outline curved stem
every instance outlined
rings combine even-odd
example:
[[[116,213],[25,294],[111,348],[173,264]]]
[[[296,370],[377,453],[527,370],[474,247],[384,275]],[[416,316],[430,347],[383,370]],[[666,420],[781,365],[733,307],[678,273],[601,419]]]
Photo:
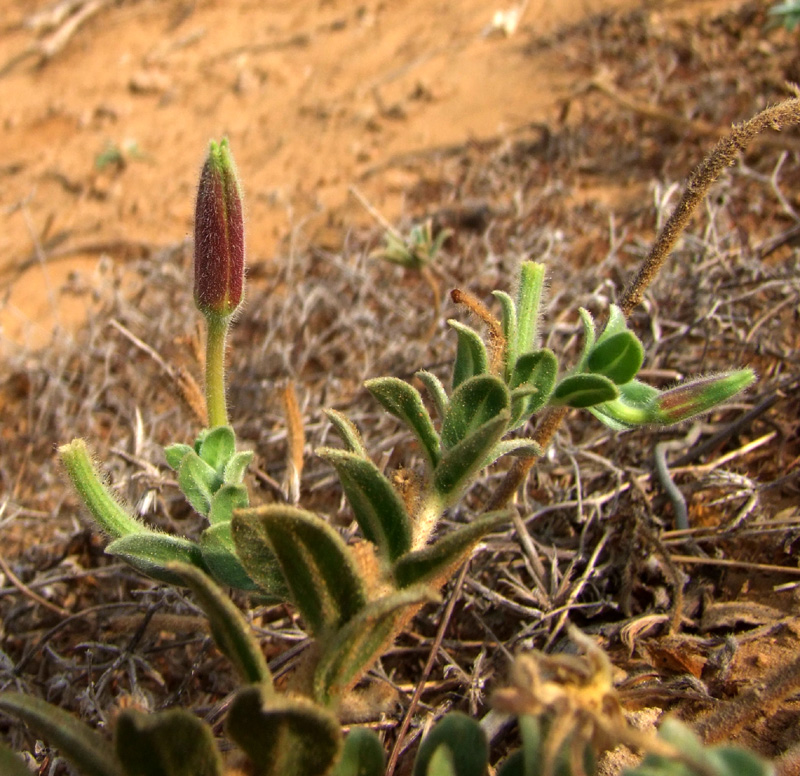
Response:
[[[209,428],[228,425],[225,389],[225,346],[230,317],[209,315],[206,319],[207,323],[206,372],[206,397]]]

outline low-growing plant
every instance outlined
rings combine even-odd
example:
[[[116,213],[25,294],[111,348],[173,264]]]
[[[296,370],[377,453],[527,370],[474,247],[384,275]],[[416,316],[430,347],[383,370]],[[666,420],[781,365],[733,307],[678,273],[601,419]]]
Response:
[[[355,549],[324,517],[287,503],[252,506],[243,478],[254,454],[240,449],[227,415],[224,362],[226,337],[244,294],[244,236],[241,187],[226,140],[212,145],[202,170],[196,206],[194,297],[206,321],[205,400],[208,424],[191,444],[177,442],[164,450],[186,500],[208,523],[197,541],[156,531],[137,518],[112,494],[83,440],[75,439],[59,451],[69,477],[96,524],[112,539],[105,550],[157,581],[190,587],[208,617],[217,646],[231,661],[243,685],[230,706],[225,730],[246,756],[250,774],[381,774],[382,752],[374,735],[361,731],[342,742],[337,713],[343,701],[420,608],[431,599],[483,538],[509,519],[508,503],[534,461],[543,453],[568,408],[586,409],[614,430],[675,423],[712,409],[753,382],[750,369],[698,378],[664,391],[638,380],[645,348],[625,321],[662,264],[694,209],[720,171],[753,136],[769,127],[799,120],[797,98],[768,110],[733,131],[695,172],[680,204],[663,229],[640,272],[600,326],[586,310],[578,310],[583,329],[583,350],[575,363],[565,367],[553,351],[541,345],[540,328],[546,269],[541,263],[523,261],[514,294],[495,290],[500,316],[468,291],[456,288],[450,298],[473,314],[485,331],[450,319],[458,343],[447,386],[428,370],[415,375],[428,398],[413,383],[389,376],[367,381],[366,387],[380,405],[409,429],[421,449],[425,470],[399,488],[371,459],[356,426],[339,411],[326,413],[343,444],[316,451],[334,468],[364,539]],[[120,713],[112,744],[71,717],[38,699],[7,693],[0,695],[0,708],[23,718],[91,776],[174,776],[222,773],[222,762],[209,728],[180,708],[148,716],[130,710]],[[502,767],[505,775],[538,773],[541,749],[548,772],[585,772],[584,751],[625,741],[599,721],[607,711],[574,709],[570,729],[564,727],[563,703],[553,706],[534,693],[538,707],[520,706],[523,749]],[[241,615],[219,585],[248,591],[260,599],[293,604],[314,641],[285,694],[276,691],[266,662]],[[452,715],[436,727],[420,749],[414,774],[483,774],[487,757],[473,721]],[[481,471],[506,455],[516,459],[486,512],[466,525],[441,535],[436,529],[445,511],[457,504]],[[655,746],[641,773],[726,773],[726,757],[676,758],[673,749]],[[602,676],[613,696],[604,663],[584,640],[591,667],[572,676],[575,687]],[[526,719],[550,718],[547,735]],[[544,417],[530,437],[521,432],[540,413]],[[600,736],[583,736],[591,717]]]
[[[775,5],[768,11],[769,19],[766,27],[771,28],[783,26],[787,31],[793,31],[800,23],[800,2],[797,0],[786,0],[786,1]]]

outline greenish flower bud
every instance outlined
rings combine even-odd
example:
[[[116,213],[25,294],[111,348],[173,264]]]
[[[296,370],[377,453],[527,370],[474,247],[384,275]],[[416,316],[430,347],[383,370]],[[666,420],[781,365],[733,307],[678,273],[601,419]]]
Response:
[[[734,372],[701,378],[694,380],[662,393],[653,399],[650,408],[650,422],[665,424],[677,423],[707,411],[729,399],[737,393],[750,385],[755,380],[755,373],[750,368]]]
[[[242,301],[244,277],[244,226],[241,188],[226,138],[219,143],[211,142],[208,156],[202,169],[196,203],[194,273],[194,296],[197,307],[205,316],[226,317],[232,315]]]

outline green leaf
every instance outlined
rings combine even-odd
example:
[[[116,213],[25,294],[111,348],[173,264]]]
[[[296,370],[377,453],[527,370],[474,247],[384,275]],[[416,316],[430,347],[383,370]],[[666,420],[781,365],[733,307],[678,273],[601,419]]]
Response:
[[[407,382],[393,377],[385,377],[367,381],[364,386],[381,404],[386,410],[406,424],[413,432],[420,444],[431,469],[435,468],[440,456],[440,445],[439,438],[427,409],[419,392]]]
[[[490,465],[505,455],[511,455],[529,457],[540,457],[545,453],[540,444],[531,438],[519,437],[520,438],[503,439],[496,444],[491,450],[483,464],[484,467]]]
[[[511,515],[509,510],[484,515],[457,529],[446,534],[432,544],[421,549],[407,554],[395,562],[392,571],[395,582],[399,588],[407,588],[411,586],[425,583],[436,587],[439,581],[444,579],[463,563],[482,539],[510,519]]]
[[[203,438],[198,452],[200,458],[212,468],[221,477],[228,462],[235,453],[236,440],[234,430],[228,426],[219,426],[208,431]]]
[[[540,263],[526,261],[521,264],[516,306],[517,314],[517,339],[515,353],[524,353],[537,349],[538,335],[538,325],[545,278],[545,266]]]
[[[426,770],[427,776],[458,776],[452,751],[444,744],[440,744],[436,749],[431,757]]]
[[[485,423],[454,447],[446,452],[434,473],[433,485],[442,507],[450,506],[460,495],[471,479],[484,465],[492,450],[506,432],[510,418],[508,411],[503,411],[491,420]]]
[[[578,366],[578,371],[583,370],[585,362],[589,352],[594,346],[596,339],[596,334],[594,320],[590,312],[584,308],[579,308],[579,312],[583,328],[584,340],[582,352]]]
[[[191,589],[209,620],[213,638],[218,648],[230,661],[242,680],[248,683],[272,685],[272,677],[259,645],[252,635],[247,621],[230,599],[223,592],[207,575],[193,566],[183,563],[169,563],[168,569],[183,581],[181,582]]]
[[[11,692],[0,693],[0,710],[21,719],[50,745],[55,747],[66,759],[86,776],[119,776],[122,772],[112,750],[110,743],[98,733],[68,713],[40,699],[27,695]]]
[[[178,471],[183,458],[189,453],[194,452],[193,448],[187,444],[175,443],[164,448],[165,457],[168,464],[173,470]]]
[[[239,590],[254,591],[259,589],[258,585],[250,578],[236,554],[236,550],[232,535],[232,525],[230,521],[225,523],[218,523],[208,528],[201,533],[199,542],[202,555],[205,564],[214,578],[221,583]]]
[[[500,302],[502,310],[502,330],[506,345],[505,360],[505,375],[506,381],[510,381],[512,369],[517,357],[517,319],[515,302],[509,294],[500,290],[496,290],[492,292],[494,297]]]
[[[450,712],[437,723],[423,740],[419,748],[414,765],[413,776],[428,776],[430,763],[437,750],[442,746],[450,752],[456,776],[486,776],[488,764],[488,745],[485,734],[477,721],[460,712]]]
[[[393,638],[402,622],[411,617],[418,607],[425,602],[436,600],[435,594],[427,586],[415,586],[389,595],[370,603],[334,634],[325,644],[315,671],[314,682],[314,699],[325,706],[332,706],[349,690],[355,685],[386,647],[388,642]]]
[[[468,379],[486,373],[488,369],[488,354],[484,343],[478,332],[454,319],[450,319],[446,322],[456,331],[458,338],[457,350],[454,364],[452,380],[452,388],[455,389]]]
[[[383,746],[379,737],[373,730],[363,727],[353,727],[345,739],[341,757],[334,770],[332,776],[383,776],[384,772],[385,760]]]
[[[201,569],[206,570],[200,546],[192,541],[166,534],[152,532],[147,534],[131,535],[123,537],[112,542],[106,547],[106,553],[118,557],[142,573],[156,580],[170,584],[183,584],[181,579],[167,569],[168,564],[175,561],[188,563]]]
[[[618,385],[629,382],[635,377],[642,365],[644,358],[644,350],[641,343],[634,333],[628,330],[623,330],[607,338],[602,338],[588,354],[586,361],[586,368],[593,373],[603,375]]]
[[[241,519],[236,513],[233,518],[231,526],[236,554],[248,575],[257,586],[261,594],[269,600],[282,601],[289,601],[291,597],[281,566],[264,532],[252,517]]]
[[[254,451],[240,451],[231,456],[224,468],[223,475],[223,479],[226,484],[237,485],[242,483],[246,470],[254,458]]]
[[[421,370],[416,373],[416,377],[421,381],[427,390],[432,400],[439,418],[443,418],[446,413],[449,404],[449,400],[444,386],[437,376],[432,373],[425,370]]]
[[[368,455],[362,441],[361,436],[356,426],[343,414],[335,410],[329,409],[325,413],[334,426],[337,432],[344,443],[348,451],[366,459]]]
[[[463,382],[453,393],[448,410],[443,420],[441,437],[442,447],[445,451],[454,447],[484,425],[508,409],[510,404],[510,395],[506,386],[499,378],[489,375],[480,375]]]
[[[316,453],[335,467],[345,493],[358,523],[367,539],[376,544],[382,557],[392,561],[404,554],[411,547],[412,535],[411,522],[402,500],[389,481],[370,460],[362,458],[356,454],[334,448],[320,448]]]
[[[178,485],[193,508],[201,515],[207,516],[210,510],[212,495],[222,485],[222,478],[210,465],[201,459],[197,453],[191,452],[185,455],[181,463],[178,473]]]
[[[280,696],[266,696],[256,687],[249,687],[238,692],[232,701],[226,721],[226,732],[249,758],[253,767],[253,776],[323,776],[331,771],[341,749],[341,734],[339,722],[334,716],[307,698]]]
[[[32,776],[32,772],[27,767],[24,761],[11,750],[4,745],[0,743],[0,772],[5,776]],[[377,776],[382,776],[382,769]]]
[[[555,406],[564,405],[576,408],[585,408],[615,399],[619,396],[619,391],[612,381],[600,375],[588,374],[578,374],[563,378],[555,388],[550,399],[550,404]]]
[[[609,308],[609,317],[602,333],[598,339],[597,344],[627,329],[627,323],[626,318],[620,307],[612,303]]]
[[[223,771],[221,758],[210,728],[186,710],[174,709],[153,714],[144,714],[132,709],[127,709],[121,712],[116,724],[115,735],[116,750],[126,776],[222,776]]]
[[[249,498],[247,489],[242,484],[224,484],[212,495],[208,517],[211,525],[231,521],[234,509],[245,508],[249,506]]]
[[[241,550],[245,542],[255,540],[269,545],[277,558],[292,599],[302,615],[308,628],[318,636],[340,626],[349,620],[366,605],[365,589],[352,555],[340,535],[322,519],[309,512],[286,505],[275,504],[235,512],[233,523],[233,536],[240,556],[249,574],[250,567]],[[242,525],[248,529],[243,534]]]
[[[554,388],[558,369],[558,360],[551,350],[545,348],[537,351],[522,354],[517,360],[513,369],[509,386],[512,392],[512,418],[511,427],[515,428],[527,421],[529,417],[545,406]],[[524,396],[519,393],[520,388],[527,389]]]
[[[84,439],[75,439],[70,443],[59,448],[59,454],[74,488],[95,521],[112,539],[149,532],[148,528],[125,510],[104,484],[92,461]]]

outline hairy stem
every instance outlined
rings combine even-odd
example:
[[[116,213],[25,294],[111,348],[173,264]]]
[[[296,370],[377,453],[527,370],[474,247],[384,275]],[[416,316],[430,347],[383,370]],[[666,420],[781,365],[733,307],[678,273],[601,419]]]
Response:
[[[225,345],[230,321],[230,317],[226,316],[207,315],[206,381],[206,396],[209,428],[228,425],[227,411],[225,391]]]

